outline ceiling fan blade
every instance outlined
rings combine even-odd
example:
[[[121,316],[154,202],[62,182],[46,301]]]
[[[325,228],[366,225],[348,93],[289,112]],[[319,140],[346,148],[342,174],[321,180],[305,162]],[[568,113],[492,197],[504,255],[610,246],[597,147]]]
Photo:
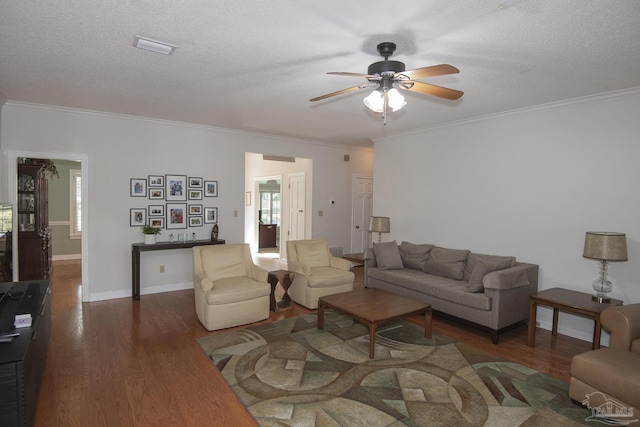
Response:
[[[334,92],[330,93],[314,98],[310,99],[310,101],[317,101],[321,100],[338,95],[339,95],[350,92],[367,87],[374,85],[378,85],[378,83],[370,83],[368,84],[364,84],[344,89]]]
[[[398,86],[402,89],[414,92],[418,92],[424,94],[435,96],[452,100],[456,100],[463,96],[464,92],[448,88],[438,86],[417,81],[402,81]]]
[[[326,74],[337,75],[348,76],[359,77],[368,79],[375,78],[379,78],[379,76],[376,76],[358,73],[344,72],[329,72]]]
[[[454,74],[459,73],[459,69],[455,67],[448,64],[441,64],[439,65],[431,66],[414,69],[405,71],[397,74],[405,75],[412,79],[416,79],[443,75]]]

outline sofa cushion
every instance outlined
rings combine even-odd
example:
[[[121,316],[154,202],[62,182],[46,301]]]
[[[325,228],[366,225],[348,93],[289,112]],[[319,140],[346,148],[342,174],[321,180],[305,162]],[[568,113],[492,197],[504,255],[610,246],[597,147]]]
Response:
[[[327,247],[326,242],[315,241],[317,242],[296,242],[295,245],[296,253],[298,261],[311,267],[322,266],[329,266],[330,262],[329,258],[330,254]]]
[[[456,280],[462,280],[464,275],[464,271],[468,255],[471,252],[467,250],[461,250],[451,249],[434,246],[431,250],[424,267],[424,272],[426,273],[453,279]]]
[[[512,260],[507,259],[497,260],[490,260],[480,259],[476,263],[469,280],[465,288],[466,292],[484,292],[483,280],[486,274],[495,271],[511,268],[513,263]]]
[[[399,249],[395,240],[390,242],[378,243],[373,243],[373,248],[376,258],[378,268],[385,269],[400,269],[404,268]]]
[[[478,261],[502,262],[502,261],[512,263],[506,268],[515,266],[515,257],[511,256],[501,256],[481,254],[471,252],[468,257],[464,272],[463,280],[469,281],[472,273]]]
[[[376,268],[369,268],[367,273],[369,277],[380,281],[389,283],[399,287],[422,293],[426,296],[422,301],[430,302],[429,296],[463,306],[485,311],[490,311],[492,308],[492,300],[483,293],[470,293],[464,292],[465,282],[434,275],[430,275],[420,271],[406,268],[401,270],[383,270]],[[464,317],[462,314],[450,313],[457,316]]]
[[[430,252],[434,245],[426,244],[416,244],[404,241],[398,247],[404,268],[410,268],[422,271],[427,260]]]

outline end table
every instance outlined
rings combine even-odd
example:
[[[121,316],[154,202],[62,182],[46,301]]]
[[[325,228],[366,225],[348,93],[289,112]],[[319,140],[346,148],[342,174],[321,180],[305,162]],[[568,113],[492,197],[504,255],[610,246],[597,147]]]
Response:
[[[268,280],[271,286],[270,307],[270,311],[278,312],[288,310],[293,308],[291,298],[288,294],[288,290],[292,284],[295,274],[294,272],[285,270],[277,270],[273,271],[269,271]],[[275,290],[278,284],[279,282],[284,292],[281,302],[276,302],[275,294]]]
[[[557,337],[558,317],[560,310],[585,317],[594,319],[595,324],[594,329],[592,347],[593,350],[600,348],[601,328],[600,316],[601,312],[607,308],[622,305],[624,301],[613,299],[608,303],[593,302],[591,294],[560,288],[551,288],[539,292],[530,296],[528,330],[528,346],[531,347],[535,346],[536,310],[538,305],[541,305],[553,308],[553,314],[552,335]]]

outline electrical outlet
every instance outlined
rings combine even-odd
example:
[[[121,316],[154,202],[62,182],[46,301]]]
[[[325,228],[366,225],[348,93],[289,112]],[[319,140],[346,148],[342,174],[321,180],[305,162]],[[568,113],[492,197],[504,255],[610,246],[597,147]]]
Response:
[[[318,216],[321,217],[323,216],[323,211],[321,210],[318,211]]]
[[[164,273],[165,271],[165,267],[164,265],[160,265],[160,269],[159,267],[160,273]]]
[[[238,217],[238,211],[236,210],[233,211],[233,216],[236,217]]]

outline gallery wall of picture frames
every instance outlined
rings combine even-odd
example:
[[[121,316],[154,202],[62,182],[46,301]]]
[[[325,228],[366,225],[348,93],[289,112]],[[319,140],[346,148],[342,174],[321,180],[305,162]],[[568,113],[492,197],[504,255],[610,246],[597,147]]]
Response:
[[[201,177],[182,175],[164,174],[166,175],[150,175],[146,178],[130,178],[130,197],[145,198],[150,201],[146,207],[130,208],[130,227],[140,227],[144,225],[170,230],[175,229],[184,229],[192,227],[201,227],[205,224],[214,224],[218,222],[218,207],[206,206],[209,198],[218,197],[218,181],[210,180],[205,180]]]

